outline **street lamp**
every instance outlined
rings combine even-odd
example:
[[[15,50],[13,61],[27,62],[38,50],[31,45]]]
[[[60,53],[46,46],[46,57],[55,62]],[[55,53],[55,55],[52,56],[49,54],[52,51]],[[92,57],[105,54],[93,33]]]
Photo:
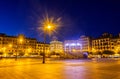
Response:
[[[46,42],[46,33],[52,29],[52,26],[48,25],[48,27],[47,25],[44,31],[44,39],[43,52],[43,60],[42,62],[44,65],[45,61],[45,51],[46,47],[45,49],[46,45],[45,46]]]
[[[49,34],[50,35],[54,32],[56,32],[57,28],[59,28],[61,25],[61,21],[60,23],[61,17],[56,18],[52,17],[50,17],[49,18],[48,13],[45,17],[44,16],[42,21],[40,21],[40,26],[42,26],[37,29],[44,31],[43,32],[44,36],[44,40],[43,51],[43,61],[42,62],[44,65],[45,61],[45,49],[46,39],[46,35]]]

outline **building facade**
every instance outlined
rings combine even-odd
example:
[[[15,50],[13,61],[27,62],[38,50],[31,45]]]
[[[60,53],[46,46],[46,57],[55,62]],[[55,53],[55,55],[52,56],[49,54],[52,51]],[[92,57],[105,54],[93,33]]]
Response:
[[[79,42],[80,42],[82,46],[81,51],[84,52],[91,52],[92,46],[92,39],[89,37],[83,35],[83,36],[80,37]]]
[[[78,40],[66,40],[64,43],[64,48],[65,52],[77,53],[90,52],[91,50],[91,42],[90,37],[85,36],[81,36]]]
[[[105,34],[101,34],[103,35],[98,38],[92,40],[92,52],[102,52],[107,50],[112,51],[114,51],[116,54],[120,49],[119,50],[120,46],[120,34],[117,36],[112,36],[114,35],[107,33],[103,33]]]
[[[65,52],[70,53],[76,53],[81,52],[82,46],[80,42],[78,41],[80,40],[66,40],[64,43],[64,48]]]
[[[53,39],[50,43],[50,52],[53,53],[53,52],[59,54],[63,54],[64,52],[63,46],[63,42],[59,41],[55,38],[53,38]]]
[[[21,34],[17,36],[9,36],[5,34],[2,34],[1,32],[0,37],[0,55],[5,56],[5,57],[8,56],[17,56],[15,55],[20,56],[26,56],[39,55],[39,53],[43,51],[42,47],[40,47],[44,45],[43,44],[38,42],[37,41],[35,38],[30,38],[26,37],[22,34]],[[46,50],[47,54],[49,50],[49,44],[46,44],[46,48],[47,52]]]
[[[44,52],[44,43],[42,42],[37,42],[36,47],[36,52],[40,55],[42,56]],[[45,54],[46,56],[50,54],[50,44],[45,44]]]

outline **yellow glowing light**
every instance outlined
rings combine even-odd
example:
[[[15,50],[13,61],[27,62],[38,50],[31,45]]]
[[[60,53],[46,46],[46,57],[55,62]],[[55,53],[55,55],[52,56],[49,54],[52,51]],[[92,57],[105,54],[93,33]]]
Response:
[[[31,48],[28,48],[28,52],[31,52]]]
[[[44,16],[42,21],[40,21],[40,27],[38,29],[43,31],[45,34],[46,32],[51,35],[54,31],[55,33],[57,29],[61,26],[61,21],[60,23],[61,18],[49,17],[51,16],[46,15],[45,18]]]
[[[7,47],[3,47],[2,49],[5,53],[6,48]]]
[[[6,47],[3,47],[3,50],[6,50]]]
[[[117,47],[114,49],[115,54],[118,54],[120,50],[120,47],[119,46],[115,46]]]
[[[23,42],[23,39],[20,39],[20,42]]]
[[[47,28],[50,29],[51,27],[49,24]]]
[[[12,47],[12,44],[9,44],[9,47]]]

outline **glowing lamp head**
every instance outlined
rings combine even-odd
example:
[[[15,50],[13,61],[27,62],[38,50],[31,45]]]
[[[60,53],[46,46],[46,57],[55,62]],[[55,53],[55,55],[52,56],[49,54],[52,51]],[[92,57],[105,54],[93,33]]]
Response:
[[[49,29],[52,27],[49,25],[46,27]]]
[[[12,44],[9,44],[9,47],[12,47]]]
[[[55,32],[57,31],[55,30],[59,29],[57,28],[61,26],[61,18],[60,17],[58,18],[52,17],[54,16],[50,16],[47,14],[42,18],[44,19],[40,21],[40,27],[38,27],[38,29],[43,31],[44,33],[48,33],[50,35],[54,33]]]
[[[22,40],[24,39],[20,39],[20,42],[24,41]]]
[[[23,41],[23,38],[19,38],[18,41],[19,43],[23,43],[24,39]]]

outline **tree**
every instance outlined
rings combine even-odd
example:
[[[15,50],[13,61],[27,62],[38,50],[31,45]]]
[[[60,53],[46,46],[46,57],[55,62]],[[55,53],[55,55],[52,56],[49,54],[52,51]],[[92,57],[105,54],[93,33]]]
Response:
[[[120,54],[120,51],[116,52],[119,54]]]
[[[55,53],[55,55],[61,55],[59,53]]]
[[[40,52],[40,55],[43,56],[43,52]]]
[[[24,56],[25,53],[24,52],[20,52],[19,55],[20,56]]]
[[[32,53],[27,53],[30,55],[32,55]]]
[[[102,52],[97,52],[98,55],[102,55]]]
[[[8,54],[9,56],[13,55],[13,52],[9,52]]]
[[[32,55],[38,55],[38,53],[32,53]]]
[[[97,55],[98,55],[98,52],[91,52],[88,54]]]
[[[3,55],[3,52],[0,52],[0,55]]]
[[[102,52],[104,53],[103,54],[111,55],[115,54],[115,52],[107,50],[106,50]]]
[[[56,53],[55,52],[51,52],[50,56],[51,55],[55,55]]]

